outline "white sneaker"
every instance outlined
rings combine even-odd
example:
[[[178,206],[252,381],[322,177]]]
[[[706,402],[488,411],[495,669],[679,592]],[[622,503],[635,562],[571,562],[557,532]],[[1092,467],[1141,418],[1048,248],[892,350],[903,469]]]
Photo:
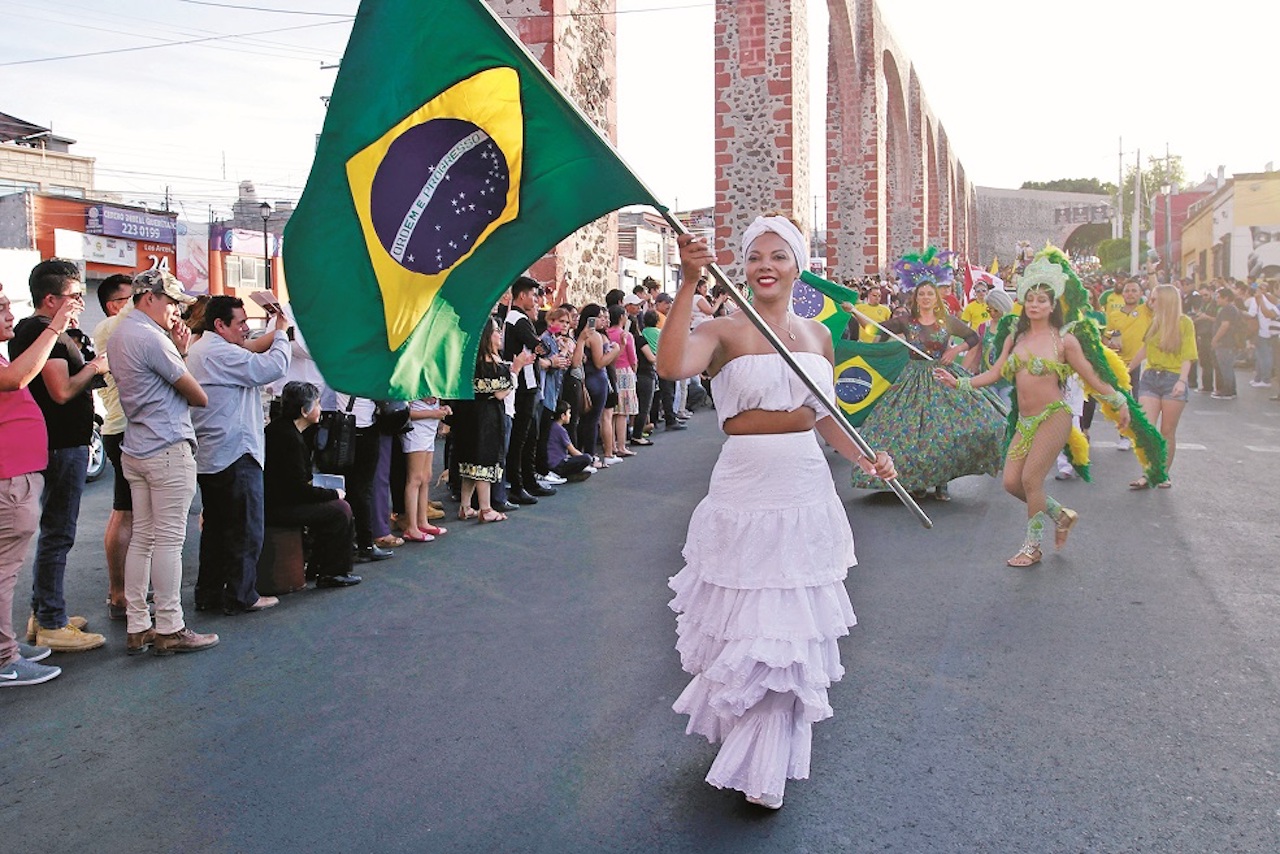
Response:
[[[602,458],[602,462],[607,466],[615,465],[622,462],[622,458],[615,456],[607,456]]]
[[[541,480],[551,485],[560,485],[566,483],[567,479],[554,472],[548,472]]]
[[[1270,388],[1272,383],[1254,380],[1250,382],[1250,387],[1261,388]]]
[[[1119,451],[1128,451],[1132,449],[1131,441],[1125,437],[1121,437],[1116,443],[1116,449]]]
[[[594,466],[587,466],[582,470],[590,474],[594,474],[598,472],[598,469]]]

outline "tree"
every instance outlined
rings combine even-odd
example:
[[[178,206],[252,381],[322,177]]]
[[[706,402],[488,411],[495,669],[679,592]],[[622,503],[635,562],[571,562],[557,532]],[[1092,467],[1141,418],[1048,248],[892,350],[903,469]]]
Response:
[[[1141,178],[1140,231],[1145,232],[1151,228],[1151,205],[1155,196],[1161,192],[1161,187],[1167,184],[1176,193],[1186,181],[1180,155],[1159,158],[1149,157]],[[1130,228],[1134,202],[1134,174],[1137,166],[1132,165],[1126,168],[1124,184],[1121,195],[1123,233],[1127,235]]]
[[[1106,272],[1119,273],[1128,273],[1130,269],[1131,255],[1131,246],[1128,238],[1102,240],[1099,244],[1096,251],[1102,270]],[[1139,247],[1140,257],[1144,257],[1147,249],[1145,242],[1141,242]]]
[[[1116,192],[1116,185],[1105,182],[1101,182],[1095,178],[1081,178],[1077,179],[1058,179],[1045,182],[1025,181],[1020,189],[1033,190],[1040,190],[1114,196]]]

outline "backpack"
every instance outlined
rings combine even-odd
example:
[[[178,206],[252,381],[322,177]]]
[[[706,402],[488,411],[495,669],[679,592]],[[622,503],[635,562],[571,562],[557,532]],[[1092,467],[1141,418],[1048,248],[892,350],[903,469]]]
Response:
[[[322,412],[315,438],[315,463],[318,470],[323,473],[347,475],[354,464],[355,454],[356,420],[351,410],[355,398],[352,398],[345,412],[328,410]]]

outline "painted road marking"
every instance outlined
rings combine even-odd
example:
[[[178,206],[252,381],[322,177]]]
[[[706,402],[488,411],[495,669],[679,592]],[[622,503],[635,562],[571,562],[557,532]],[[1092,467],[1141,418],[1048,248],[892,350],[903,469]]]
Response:
[[[1200,444],[1179,442],[1177,446],[1178,451],[1187,450],[1202,451],[1207,450],[1207,446]],[[1117,443],[1113,441],[1096,440],[1091,440],[1091,447],[1104,448],[1117,448]]]

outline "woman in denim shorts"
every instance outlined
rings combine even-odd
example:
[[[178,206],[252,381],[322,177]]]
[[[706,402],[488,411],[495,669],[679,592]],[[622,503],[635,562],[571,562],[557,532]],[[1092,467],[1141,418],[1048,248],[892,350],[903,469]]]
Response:
[[[1141,364],[1142,370],[1138,390],[1138,399],[1149,421],[1158,427],[1167,444],[1166,471],[1171,468],[1175,453],[1177,424],[1187,401],[1187,384],[1191,366],[1198,356],[1193,321],[1182,313],[1181,294],[1176,286],[1160,285],[1155,288],[1150,302],[1153,314],[1153,320],[1142,345],[1129,366],[1131,371]],[[1145,489],[1149,485],[1144,475],[1128,485],[1133,489]],[[1167,477],[1158,487],[1168,488],[1173,484]]]

